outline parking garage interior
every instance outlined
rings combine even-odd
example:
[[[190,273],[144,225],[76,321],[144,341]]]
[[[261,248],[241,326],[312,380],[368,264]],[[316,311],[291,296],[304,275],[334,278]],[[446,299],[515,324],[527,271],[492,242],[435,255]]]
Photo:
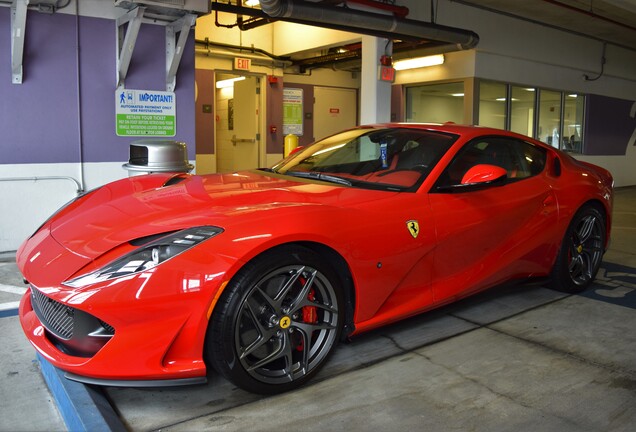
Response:
[[[0,0],[0,144],[0,326],[4,354],[1,390],[0,430],[270,430],[288,428],[303,430],[384,430],[397,427],[418,430],[632,430],[636,425],[636,339],[633,335],[636,279],[636,170],[636,5],[622,0],[545,0],[525,3],[490,0],[350,0],[212,1]],[[147,138],[183,141],[196,175],[272,166],[284,156],[286,137],[293,135],[301,147],[338,131],[360,125],[391,122],[440,123],[450,122],[500,128],[529,136],[611,171],[617,187],[612,242],[594,287],[580,295],[563,295],[540,286],[502,287],[344,343],[317,379],[302,389],[275,397],[252,396],[212,373],[206,385],[155,389],[95,387],[68,381],[33,350],[24,337],[17,318],[18,300],[25,289],[15,263],[15,250],[51,213],[79,194],[130,174],[121,166],[129,162],[131,143]],[[137,117],[135,127],[121,119],[130,114],[122,102],[135,91],[169,98],[154,124]],[[400,68],[400,61],[427,58],[431,64]]]

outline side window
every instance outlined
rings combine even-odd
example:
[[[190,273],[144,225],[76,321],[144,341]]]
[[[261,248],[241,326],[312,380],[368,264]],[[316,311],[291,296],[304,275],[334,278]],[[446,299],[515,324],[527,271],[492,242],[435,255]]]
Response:
[[[520,154],[520,160],[525,169],[526,177],[534,176],[539,174],[544,170],[546,163],[546,150],[526,142],[518,142],[518,150]]]
[[[546,151],[527,142],[510,138],[500,137],[482,137],[470,142],[456,155],[438,181],[438,186],[446,186],[459,185],[464,175],[468,170],[476,165],[485,164],[498,166],[506,170],[509,181],[531,177],[542,172],[546,161]]]

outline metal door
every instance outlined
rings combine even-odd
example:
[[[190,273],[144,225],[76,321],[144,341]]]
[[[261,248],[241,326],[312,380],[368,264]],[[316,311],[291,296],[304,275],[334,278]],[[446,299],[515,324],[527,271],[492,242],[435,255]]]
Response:
[[[259,124],[260,78],[253,76],[246,76],[241,80],[234,81],[232,88],[217,89],[217,106],[222,107],[227,106],[227,111],[222,113],[217,128],[217,141],[218,145],[217,172],[231,172],[256,168],[260,166],[259,154],[260,142]]]
[[[315,87],[314,92],[314,138],[317,140],[346,129],[357,126],[357,91],[353,89],[325,87]]]

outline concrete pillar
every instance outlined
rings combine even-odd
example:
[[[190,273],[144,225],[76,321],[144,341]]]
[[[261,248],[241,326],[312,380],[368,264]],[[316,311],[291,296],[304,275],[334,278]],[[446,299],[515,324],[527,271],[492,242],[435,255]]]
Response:
[[[391,105],[391,83],[386,81],[379,81],[379,75],[380,57],[385,54],[392,55],[392,42],[385,39],[362,35],[362,60],[361,83],[360,124],[384,123],[390,121]],[[389,44],[387,48],[387,41]]]

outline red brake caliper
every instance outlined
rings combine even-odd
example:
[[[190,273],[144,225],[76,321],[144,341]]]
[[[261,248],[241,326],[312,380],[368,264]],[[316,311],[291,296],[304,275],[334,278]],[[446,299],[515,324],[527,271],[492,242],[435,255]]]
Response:
[[[303,314],[303,320],[305,323],[309,323],[313,324],[317,323],[318,319],[317,314],[317,308],[314,306],[306,306],[302,308]],[[313,302],[315,299],[315,290],[311,289],[308,295],[308,300]]]
[[[315,306],[306,306],[302,308],[303,323],[314,324],[318,322],[317,309]],[[307,297],[309,301],[315,301],[315,292],[312,288]],[[304,350],[304,343],[302,338],[296,348],[299,352]]]

